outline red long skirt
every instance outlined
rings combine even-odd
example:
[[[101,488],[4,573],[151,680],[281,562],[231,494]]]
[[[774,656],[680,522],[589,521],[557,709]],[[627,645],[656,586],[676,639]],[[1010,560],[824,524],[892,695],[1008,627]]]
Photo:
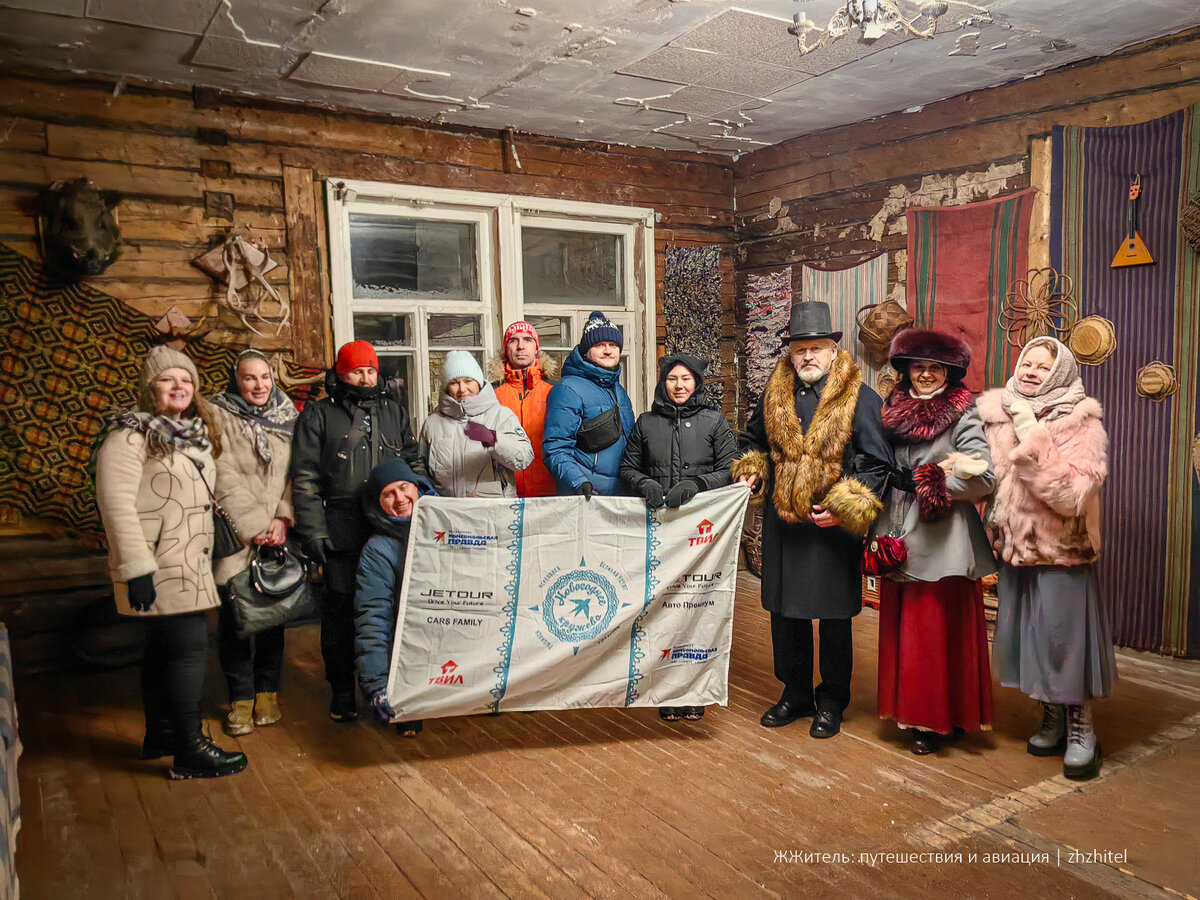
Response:
[[[880,578],[878,695],[879,715],[905,726],[949,735],[955,727],[971,731],[992,725],[993,707],[982,586],[980,582],[953,576],[936,582],[898,582]]]

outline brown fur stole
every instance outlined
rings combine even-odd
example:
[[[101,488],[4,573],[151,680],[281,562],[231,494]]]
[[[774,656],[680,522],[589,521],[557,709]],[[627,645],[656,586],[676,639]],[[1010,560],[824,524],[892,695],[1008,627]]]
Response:
[[[796,373],[788,356],[780,359],[769,381],[764,398],[764,424],[770,445],[770,456],[774,465],[773,498],[776,510],[781,519],[792,523],[811,520],[811,507],[826,496],[842,476],[844,450],[852,435],[854,411],[862,381],[860,373],[851,356],[843,350],[838,350],[806,434],[795,412]]]
[[[885,430],[894,443],[914,444],[928,442],[952,427],[973,404],[974,398],[970,391],[961,386],[948,387],[942,395],[925,400],[914,398],[907,387],[897,386],[886,400],[882,413],[882,422]]]

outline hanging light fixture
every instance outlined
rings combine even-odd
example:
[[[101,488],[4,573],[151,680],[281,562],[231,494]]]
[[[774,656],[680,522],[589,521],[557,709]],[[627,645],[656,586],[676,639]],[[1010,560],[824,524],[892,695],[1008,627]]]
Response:
[[[897,4],[897,0],[849,0],[833,14],[825,29],[818,29],[815,23],[803,12],[797,12],[788,31],[797,38],[799,52],[803,55],[835,41],[857,30],[861,41],[871,43],[882,37],[889,31],[899,34],[907,34],[926,39],[934,35],[939,17],[947,12],[948,4],[944,2],[926,2],[917,15],[906,16]],[[920,29],[914,23],[922,16],[928,23]],[[809,33],[819,31],[819,36],[813,43],[809,43]]]

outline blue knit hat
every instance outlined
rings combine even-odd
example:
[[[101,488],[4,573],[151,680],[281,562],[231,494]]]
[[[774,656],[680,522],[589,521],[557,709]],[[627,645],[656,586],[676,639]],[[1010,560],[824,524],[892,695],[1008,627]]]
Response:
[[[604,342],[611,342],[616,344],[619,348],[623,347],[623,339],[620,331],[601,311],[593,311],[584,326],[578,347],[581,355],[585,356],[594,345]]]
[[[453,350],[448,353],[442,367],[442,381],[445,386],[459,378],[472,378],[482,388],[485,381],[482,369],[477,361],[470,352],[462,350]]]

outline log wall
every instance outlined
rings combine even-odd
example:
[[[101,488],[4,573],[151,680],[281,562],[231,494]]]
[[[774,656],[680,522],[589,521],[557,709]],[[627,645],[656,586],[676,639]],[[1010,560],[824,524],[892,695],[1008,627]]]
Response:
[[[1122,125],[1154,118],[1200,101],[1200,28],[1168,38],[1144,44],[1101,59],[1056,70],[1039,77],[939,101],[913,113],[896,114],[818,133],[763,149],[743,157],[735,164],[737,282],[744,287],[746,276],[792,264],[797,298],[800,290],[799,263],[848,266],[888,250],[890,293],[903,301],[907,238],[904,211],[909,206],[938,206],[970,202],[1027,187],[1038,164],[1036,149],[1055,124]],[[1045,223],[1034,221],[1034,244],[1044,238]]]
[[[236,99],[209,91],[185,92],[141,86],[114,93],[113,86],[45,73],[0,73],[0,242],[32,258],[39,257],[34,197],[53,180],[84,176],[125,196],[118,209],[125,246],[119,260],[89,283],[155,320],[175,306],[195,323],[207,315],[208,340],[290,353],[297,363],[327,365],[331,360],[331,324],[323,178],[338,177],[653,208],[661,216],[656,227],[660,349],[665,333],[662,312],[663,253],[668,245],[722,245],[725,323],[721,340],[722,372],[735,372],[736,327],[733,258],[733,173],[729,157],[574,142],[516,134],[425,127],[390,118]],[[68,542],[52,522],[0,523],[0,558],[13,568],[0,582],[0,620],[9,622],[19,668],[54,668],[67,661],[71,627],[79,611],[110,591],[104,558]],[[265,245],[279,265],[267,278],[293,307],[292,325],[277,336],[259,337],[216,303],[219,289],[189,262],[230,228]],[[733,416],[737,377],[730,374],[725,393]],[[63,567],[63,557],[78,557],[73,567]]]

